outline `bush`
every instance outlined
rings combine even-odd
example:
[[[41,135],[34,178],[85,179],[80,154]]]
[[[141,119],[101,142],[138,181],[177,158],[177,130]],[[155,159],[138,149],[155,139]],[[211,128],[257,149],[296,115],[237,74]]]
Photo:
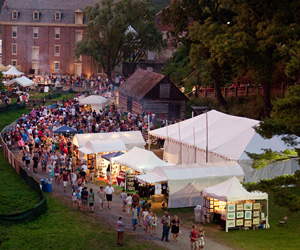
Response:
[[[293,195],[287,187],[276,192],[274,197],[275,199],[276,204],[277,204],[281,206],[286,207],[292,212],[300,211],[300,197],[294,194]]]

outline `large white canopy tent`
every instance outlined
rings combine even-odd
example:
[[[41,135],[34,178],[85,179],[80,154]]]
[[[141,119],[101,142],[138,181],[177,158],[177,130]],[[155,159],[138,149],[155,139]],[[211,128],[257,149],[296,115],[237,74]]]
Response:
[[[269,227],[268,218],[268,195],[267,193],[257,192],[249,192],[244,188],[240,182],[240,180],[235,177],[232,178],[226,181],[210,187],[203,189],[202,194],[204,196],[228,202],[233,201],[254,200],[267,200],[267,208],[266,225],[267,229]],[[228,231],[228,228],[226,228],[226,231]]]
[[[108,101],[109,100],[104,97],[99,95],[91,95],[84,98],[80,99],[79,100],[79,104],[82,105],[91,105],[92,110],[95,110],[97,112],[102,109],[104,103],[105,105]]]
[[[27,87],[33,85],[34,83],[34,82],[25,76],[23,76],[21,77],[15,78],[5,83],[6,86],[12,85],[12,84],[16,83],[23,87]]]
[[[245,173],[245,182],[256,182],[261,179],[272,178],[286,174],[293,174],[300,166],[296,160],[291,160],[273,163],[259,170],[252,169],[252,161],[245,152],[256,153],[263,153],[263,149],[271,149],[274,151],[282,151],[288,148],[281,139],[283,137],[276,136],[271,139],[264,139],[255,131],[253,127],[259,124],[259,121],[251,119],[224,114],[215,110],[212,110],[206,113],[169,126],[150,131],[151,135],[165,139],[164,150],[164,159],[169,162],[176,164],[202,163],[206,161],[206,147],[208,144],[208,162],[231,161],[229,160],[237,161],[241,166]]]
[[[131,150],[124,154],[120,156],[111,158],[111,162],[119,164],[128,167],[141,173],[148,173],[154,168],[157,166],[167,166],[171,164],[164,161],[159,158],[151,151],[135,147],[131,149]]]
[[[123,141],[120,139],[115,139],[113,140],[108,140],[94,141],[90,141],[86,142],[85,146],[78,149],[81,152],[85,154],[93,154],[107,152],[119,151],[123,151],[127,150],[125,145]]]
[[[111,140],[120,140],[125,144],[126,148],[126,150],[130,150],[131,148],[136,147],[144,148],[145,142],[142,135],[140,131],[126,131],[125,132],[121,132],[99,133],[95,133],[79,134],[75,134],[74,138],[73,139],[73,144],[77,147],[84,147],[88,141],[96,141],[100,143],[104,141]]]
[[[137,176],[140,181],[151,183],[168,182],[169,192],[168,208],[189,207],[203,204],[202,203],[202,198],[199,193],[205,188],[222,182],[236,176],[239,180],[243,180],[244,176],[244,172],[238,163],[231,161],[229,162],[221,162],[197,164],[161,166],[156,167],[148,174]]]
[[[3,72],[2,71],[3,75],[7,75],[18,76],[25,74],[24,73],[19,71],[19,70],[16,69],[16,67],[12,66],[11,67],[9,70]]]

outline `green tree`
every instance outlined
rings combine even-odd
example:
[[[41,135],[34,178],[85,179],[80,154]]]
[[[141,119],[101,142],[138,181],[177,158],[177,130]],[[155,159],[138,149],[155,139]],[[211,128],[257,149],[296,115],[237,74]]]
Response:
[[[115,67],[122,61],[128,61],[137,62],[142,58],[146,50],[159,50],[163,45],[162,35],[157,29],[155,25],[155,12],[149,2],[141,0],[102,0],[101,4],[97,3],[93,6],[87,6],[84,10],[84,16],[87,20],[87,34],[85,39],[77,43],[75,53],[78,58],[82,54],[91,56],[95,62],[101,66],[110,79]]]
[[[3,85],[3,81],[2,83],[3,79],[3,73],[4,72],[0,71],[0,90],[2,90],[4,86]]]

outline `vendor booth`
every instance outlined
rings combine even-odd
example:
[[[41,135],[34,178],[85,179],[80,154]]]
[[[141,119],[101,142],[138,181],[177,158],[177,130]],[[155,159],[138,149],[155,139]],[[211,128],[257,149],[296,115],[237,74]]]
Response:
[[[11,65],[10,69],[9,69],[6,71],[2,72],[4,76],[5,75],[14,76],[19,76],[24,74],[24,73],[19,71],[19,70],[16,69],[16,67],[12,66]]]
[[[166,166],[171,165],[164,161],[159,158],[151,151],[135,147],[129,151],[125,154],[120,156],[111,158],[112,163],[121,165],[121,171],[125,172],[124,181],[127,190],[134,190],[133,182],[136,175],[148,173],[157,166]]]
[[[234,177],[226,181],[210,187],[203,189],[202,194],[204,198],[203,209],[203,213],[206,219],[206,222],[210,222],[212,218],[219,221],[222,227],[228,232],[229,229],[244,228],[269,228],[268,217],[268,194],[260,192],[249,192],[245,189],[238,178]]]
[[[34,84],[34,82],[25,76],[23,76],[21,77],[15,78],[5,83],[5,86],[9,86],[13,84],[17,84],[21,86],[22,87],[28,87]]]
[[[80,99],[79,100],[79,104],[82,105],[91,105],[91,109],[96,111],[97,112],[102,109],[103,105],[107,103],[108,101],[109,100],[104,97],[99,95],[90,95],[90,96]]]
[[[154,168],[149,174],[141,175],[135,177],[140,181],[148,183],[167,183],[168,187],[168,208],[189,207],[203,204],[202,203],[202,198],[199,193],[205,188],[215,185],[235,176],[242,181],[244,177],[244,173],[241,167],[237,163],[232,161],[233,162],[220,162],[212,163],[194,164],[182,165],[160,166]]]
[[[124,178],[125,180],[124,172],[119,164],[110,162],[110,157],[108,161],[107,158],[102,157],[110,153],[115,153],[120,151],[124,153],[134,147],[144,148],[145,142],[142,135],[140,131],[128,131],[124,132],[101,133],[83,134],[76,134],[73,139],[73,144],[77,149],[78,153],[78,157],[81,161],[82,159],[86,160],[89,168],[93,162],[95,170],[95,177],[103,178],[104,181],[110,181],[117,184],[118,180],[117,177]]]
[[[259,125],[260,121],[241,117],[234,116],[222,113],[212,109],[211,111],[172,125],[149,131],[150,135],[163,139],[165,139],[164,148],[164,160],[176,164],[185,164],[209,162],[230,161],[236,161],[243,169],[245,173],[245,182],[257,182],[263,179],[273,178],[277,176],[288,174],[293,174],[296,170],[300,169],[299,163],[294,159],[283,161],[274,162],[258,170],[252,168],[252,161],[246,153],[246,152],[259,154],[264,152],[263,149],[271,149],[278,152],[283,151],[289,148],[282,140],[282,136],[275,136],[270,139],[264,139],[255,131],[254,127]]]

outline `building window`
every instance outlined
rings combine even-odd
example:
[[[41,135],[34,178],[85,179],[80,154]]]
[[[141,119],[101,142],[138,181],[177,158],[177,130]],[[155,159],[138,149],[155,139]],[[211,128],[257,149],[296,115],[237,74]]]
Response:
[[[34,11],[33,14],[33,20],[39,20],[39,12],[38,11]]]
[[[55,39],[60,39],[60,29],[59,28],[55,28]]]
[[[32,74],[37,75],[39,74],[39,62],[34,62],[33,60],[32,65]]]
[[[80,31],[76,31],[76,37],[75,35],[76,42],[78,42],[82,40],[83,38],[83,32],[81,29]]]
[[[97,73],[99,74],[103,74],[104,72],[102,67],[99,63],[98,65],[98,68]]]
[[[39,47],[33,46],[32,49],[32,60],[39,60]]]
[[[170,84],[160,84],[160,98],[170,98]]]
[[[17,55],[17,44],[16,43],[12,43],[12,55]]]
[[[12,38],[17,38],[17,27],[12,27]]]
[[[76,9],[75,16],[75,24],[83,24],[83,12],[82,11],[78,9],[77,11]]]
[[[17,60],[11,60],[11,65],[15,67],[17,66]]]
[[[12,10],[12,19],[18,19],[18,11],[14,10],[13,12]]]
[[[34,39],[38,39],[38,29],[39,28],[35,27],[33,29],[33,37]]]
[[[60,62],[58,61],[54,61],[54,72],[57,73],[59,72],[60,66]]]
[[[56,56],[60,56],[60,46],[58,45],[54,45],[54,55]]]
[[[55,19],[56,21],[60,21],[61,19],[61,13],[59,12],[55,12]]]

